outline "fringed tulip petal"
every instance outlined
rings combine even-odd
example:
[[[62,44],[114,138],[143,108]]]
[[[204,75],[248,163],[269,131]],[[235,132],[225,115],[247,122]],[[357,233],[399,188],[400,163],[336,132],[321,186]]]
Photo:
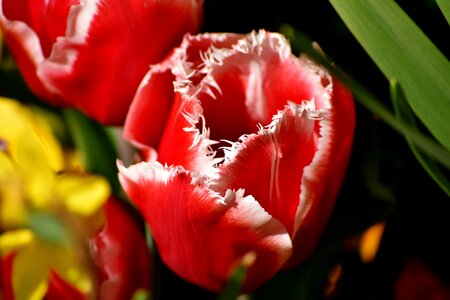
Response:
[[[193,174],[181,168],[164,167],[158,163],[141,163],[127,168],[119,165],[121,182],[125,190],[142,212],[151,229],[163,261],[183,278],[212,290],[218,291],[224,286],[233,267],[250,251],[255,252],[257,257],[248,274],[247,288],[254,288],[272,276],[284,263],[291,253],[291,242],[285,227],[265,211],[252,196],[244,196],[244,190],[228,190],[223,197],[209,189],[200,178],[196,178]]]
[[[173,97],[164,104],[150,102],[163,100],[168,96],[149,98],[158,91],[157,81],[144,81],[135,98],[134,107],[163,107],[164,118],[156,118],[161,124],[151,125],[136,108],[131,110],[124,130],[135,144],[156,149],[158,162],[138,164],[129,168],[120,167],[121,182],[129,196],[143,214],[152,231],[156,231],[155,241],[166,264],[184,278],[209,289],[218,290],[224,287],[227,268],[215,266],[233,263],[228,253],[216,250],[213,256],[206,254],[211,244],[220,250],[228,245],[248,251],[259,251],[258,241],[253,242],[255,222],[269,222],[282,228],[293,244],[292,253],[282,267],[293,267],[304,261],[313,251],[327,223],[344,175],[352,142],[354,126],[354,105],[350,93],[325,70],[307,59],[294,57],[286,40],[280,35],[261,30],[247,35],[217,34],[186,36],[182,44],[162,64],[153,66],[154,70],[170,68],[174,80]],[[250,289],[258,287],[278,269],[278,263],[266,270],[262,266],[256,274],[252,271],[260,267],[257,260],[244,285]],[[195,260],[195,255],[209,258],[208,267],[214,267],[215,273]],[[235,207],[219,210],[217,202],[227,206],[230,195],[234,199]],[[191,238],[197,234],[206,237],[220,235],[220,240]],[[260,243],[264,243],[264,235],[259,235]],[[167,103],[171,103],[170,113],[166,108]],[[239,216],[230,222],[231,215]]]
[[[241,36],[236,34],[206,34],[194,36],[187,34],[179,48],[175,48],[172,52],[164,61],[159,64],[151,66],[148,72],[141,83],[129,110],[129,115],[126,120],[124,127],[124,137],[139,147],[152,147],[157,148],[165,127],[167,120],[171,114],[176,115],[180,113],[180,107],[181,103],[174,100],[175,97],[181,99],[181,94],[186,95],[190,88],[192,81],[199,82],[205,76],[195,71],[203,62],[202,53],[206,52],[211,45],[220,48],[230,48],[234,42],[238,40]],[[182,108],[182,111],[187,108]]]
[[[298,249],[292,256],[287,264],[288,267],[296,266],[310,256],[319,240],[334,206],[335,200],[344,177],[352,146],[355,121],[354,103],[350,92],[339,82],[333,79],[330,101],[331,108],[320,129],[317,152],[311,164],[305,168],[302,183],[302,192],[300,196],[300,205],[297,212],[294,235],[294,249]]]
[[[227,189],[244,188],[247,192],[255,197],[258,201],[270,214],[283,223],[292,236],[296,214],[300,202],[301,184],[304,168],[310,164],[316,150],[314,131],[317,120],[316,112],[308,111],[308,107],[303,107],[292,104],[279,113],[271,124],[266,128],[262,128],[259,133],[242,137],[242,142],[233,145],[225,150],[225,161],[219,168],[219,175],[214,184],[215,189],[222,192]]]

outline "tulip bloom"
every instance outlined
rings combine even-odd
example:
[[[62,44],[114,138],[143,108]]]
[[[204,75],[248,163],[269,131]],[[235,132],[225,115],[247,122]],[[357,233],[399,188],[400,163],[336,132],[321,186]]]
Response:
[[[36,95],[53,105],[75,107],[104,124],[123,124],[129,106],[140,81],[147,71],[149,64],[157,63],[175,46],[179,43],[186,32],[197,32],[200,26],[203,9],[203,0],[144,1],[78,0],[65,1],[61,0],[0,0],[0,28],[3,32],[3,37],[27,84]]]
[[[218,291],[223,288],[232,269],[246,253],[254,252],[256,259],[247,274],[244,289],[252,290],[274,275],[280,268],[298,265],[312,253],[328,220],[344,175],[352,143],[354,127],[354,104],[350,93],[325,70],[307,59],[294,57],[286,40],[279,34],[260,31],[248,35],[220,34],[187,35],[181,45],[162,63],[152,67],[142,83],[130,109],[125,126],[125,136],[138,146],[157,149],[157,161],[142,162],[127,168],[119,163],[119,175],[123,187],[149,224],[163,261],[183,278],[211,290]]]

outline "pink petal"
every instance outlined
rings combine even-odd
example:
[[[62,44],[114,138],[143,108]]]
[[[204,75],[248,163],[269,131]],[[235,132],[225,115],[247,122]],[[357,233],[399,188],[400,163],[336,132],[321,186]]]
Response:
[[[223,197],[211,190],[203,183],[203,179],[195,177],[189,172],[179,167],[164,167],[158,163],[141,163],[127,168],[119,165],[119,175],[122,185],[129,196],[143,214],[151,229],[163,261],[180,276],[189,281],[211,290],[218,291],[223,288],[233,267],[248,251],[254,251],[257,255],[257,259],[250,269],[246,281],[246,289],[253,289],[272,276],[283,264],[291,254],[291,240],[283,225],[266,213],[251,195],[244,197],[244,190],[233,191],[228,189]]]

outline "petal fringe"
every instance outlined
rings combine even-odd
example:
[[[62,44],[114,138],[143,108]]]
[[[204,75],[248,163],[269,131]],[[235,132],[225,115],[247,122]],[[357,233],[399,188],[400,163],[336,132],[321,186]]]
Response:
[[[151,229],[163,261],[182,278],[214,291],[220,291],[226,284],[232,268],[250,251],[254,251],[258,257],[248,272],[245,288],[250,290],[258,286],[275,274],[291,254],[291,240],[284,226],[265,211],[252,196],[244,196],[244,190],[229,190],[222,196],[208,188],[201,177],[197,177],[180,167],[165,167],[156,162],[150,163],[143,162],[127,168],[119,164],[119,177],[124,189],[143,214]]]

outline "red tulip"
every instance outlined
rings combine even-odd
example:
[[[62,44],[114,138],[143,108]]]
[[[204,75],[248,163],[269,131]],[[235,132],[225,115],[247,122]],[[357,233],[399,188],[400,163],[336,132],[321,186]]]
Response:
[[[0,25],[4,35],[4,39],[27,83],[35,94],[54,105],[76,107],[102,123],[113,124],[123,124],[127,111],[137,87],[151,64],[159,62],[172,48],[178,44],[186,32],[196,32],[199,28],[203,10],[203,0],[142,1],[138,0],[122,1],[100,0],[0,0]]]
[[[187,35],[181,45],[162,63],[152,67],[142,83],[130,109],[125,126],[125,136],[137,145],[157,148],[159,162],[142,162],[127,168],[119,164],[120,180],[126,192],[142,213],[151,230],[164,262],[183,278],[214,291],[222,290],[232,267],[248,252],[254,252],[258,256],[246,275],[245,290],[256,288],[281,268],[298,265],[312,253],[328,220],[344,175],[352,143],[354,127],[354,104],[350,93],[325,70],[307,59],[294,57],[286,40],[278,34],[261,31],[250,35],[220,34]]]

